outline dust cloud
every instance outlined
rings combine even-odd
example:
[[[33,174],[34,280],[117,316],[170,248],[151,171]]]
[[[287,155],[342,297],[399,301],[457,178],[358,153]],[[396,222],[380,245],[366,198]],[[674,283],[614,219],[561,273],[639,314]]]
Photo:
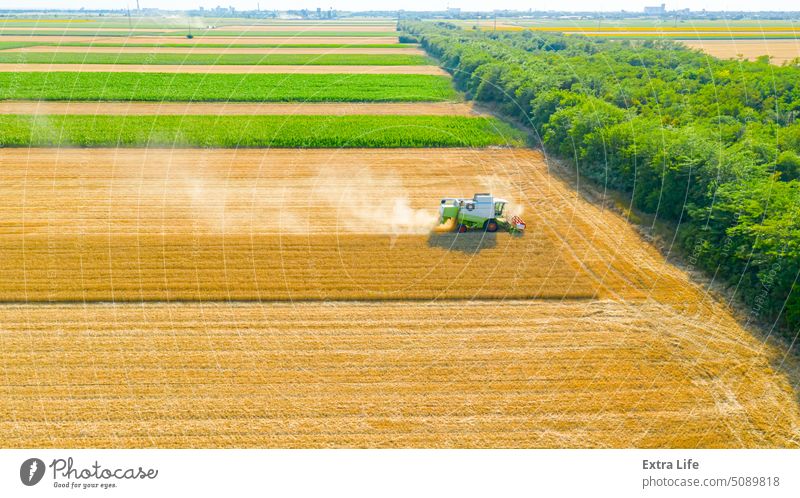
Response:
[[[323,171],[318,174],[314,183],[313,197],[334,211],[336,229],[358,233],[379,233],[393,235],[429,233],[437,224],[438,216],[436,209],[420,209],[412,207],[412,197],[398,176],[391,174],[375,175],[369,168],[359,168],[344,176],[340,170],[335,174]]]

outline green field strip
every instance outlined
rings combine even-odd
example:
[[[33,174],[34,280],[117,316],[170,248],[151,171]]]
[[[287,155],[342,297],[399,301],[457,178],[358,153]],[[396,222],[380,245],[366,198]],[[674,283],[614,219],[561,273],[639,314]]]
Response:
[[[472,147],[501,146],[524,146],[524,134],[493,117],[360,115],[342,116],[98,116],[66,115],[52,116],[0,115],[0,147],[185,147],[226,148],[253,147],[303,148]]]
[[[0,54],[0,63],[42,63],[65,64],[134,64],[157,65],[374,65],[389,66],[412,65],[431,65],[434,61],[423,55],[392,54],[388,55],[378,54],[183,54],[161,53],[156,54],[138,53],[81,53],[9,52]]]
[[[220,74],[79,72],[0,72],[0,100],[134,101],[296,102],[371,102],[456,101],[462,99],[452,87],[450,78],[446,76],[402,74]]]
[[[168,36],[173,34],[169,32],[159,31],[135,31],[121,30],[105,31],[99,30],[95,31],[89,30],[83,31],[69,30],[69,28],[62,29],[41,30],[0,29],[0,42],[3,36],[29,36],[33,37],[40,36],[61,36],[66,37],[77,36],[88,37],[92,36],[103,37],[117,37],[140,36]],[[184,34],[179,36],[186,36]]]
[[[192,48],[399,48],[417,48],[418,44],[400,43],[372,44],[338,44],[306,43],[288,44],[284,43],[276,44],[238,44],[198,43],[191,44],[185,43],[165,43],[161,44],[147,43],[109,43],[79,42],[49,43],[31,43],[25,46],[67,46],[84,47],[88,46],[97,47],[146,47],[185,48],[187,49]]]
[[[110,37],[158,36],[169,37],[185,37],[189,34],[195,38],[202,37],[309,37],[319,38],[328,37],[334,38],[339,37],[398,37],[398,31],[383,31],[379,32],[361,31],[316,31],[312,30],[288,31],[233,31],[205,30],[157,31],[95,30],[78,31],[66,29],[39,29],[35,30],[13,29],[0,29],[0,36],[87,36]]]
[[[20,48],[43,45],[38,43],[32,42],[4,42],[0,41],[0,51],[5,50]]]

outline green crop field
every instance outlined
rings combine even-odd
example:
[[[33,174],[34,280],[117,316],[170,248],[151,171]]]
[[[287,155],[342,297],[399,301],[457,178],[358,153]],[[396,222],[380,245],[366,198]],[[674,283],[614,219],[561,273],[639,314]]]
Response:
[[[234,74],[59,72],[46,73],[27,72],[0,73],[0,100],[65,100],[84,101],[88,100],[119,101],[237,101],[268,102],[295,101],[324,102],[369,102],[451,101],[460,99],[447,76],[400,74],[396,75],[370,74]]]
[[[273,43],[269,44],[236,44],[202,43],[190,44],[168,43],[157,44],[151,43],[105,43],[83,42],[45,43],[19,42],[25,46],[70,46],[83,47],[87,46],[98,47],[154,47],[183,48],[187,49],[194,48],[415,48],[417,44],[399,43],[371,44],[335,44],[337,43],[325,44],[320,43],[312,44],[277,44]],[[2,44],[0,44],[0,49],[2,49]]]
[[[162,31],[131,31],[127,29],[94,31],[92,30],[69,30],[68,28],[44,29],[24,29],[0,28],[0,40],[2,40],[2,36],[61,36],[65,37],[78,36],[84,37],[89,36],[116,37],[139,36],[165,36],[173,34]],[[183,36],[187,33],[175,33],[175,35]]]
[[[90,147],[292,147],[454,147],[517,146],[524,144],[524,134],[495,118],[452,116],[202,116],[46,116],[0,115],[0,147],[67,147],[71,146]]]
[[[6,42],[0,41],[0,51],[9,49],[20,48],[39,45],[38,43],[32,42]]]
[[[311,28],[305,30],[289,31],[233,30],[206,30],[174,31],[163,33],[163,36],[185,36],[190,34],[196,37],[329,37],[333,38],[338,37],[383,37],[398,36],[398,31],[326,31],[314,30],[312,26]]]
[[[190,35],[194,37],[333,37],[377,37],[398,36],[397,31],[321,31],[313,29],[293,31],[258,31],[236,30],[202,30],[158,31],[102,30],[83,30],[79,31],[62,28],[47,29],[46,26],[39,29],[26,29],[0,28],[0,35],[27,36],[50,36],[54,35],[63,36],[148,36],[183,37]]]
[[[422,55],[392,54],[388,55],[378,54],[186,54],[160,53],[156,54],[138,53],[78,53],[14,52],[0,53],[0,63],[110,64],[180,65],[382,65],[386,66],[407,65],[426,65],[432,63],[431,59]]]

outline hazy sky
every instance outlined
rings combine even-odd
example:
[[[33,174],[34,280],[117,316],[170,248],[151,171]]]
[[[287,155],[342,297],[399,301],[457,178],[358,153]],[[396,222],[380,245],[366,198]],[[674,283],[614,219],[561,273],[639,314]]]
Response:
[[[690,8],[694,10],[706,9],[711,10],[800,10],[800,2],[784,0],[687,0],[683,1],[649,0],[644,1],[626,0],[606,0],[601,2],[585,0],[564,0],[556,2],[538,2],[522,0],[495,0],[491,1],[479,0],[283,0],[279,1],[259,0],[139,0],[141,7],[153,7],[183,9],[231,5],[240,10],[254,9],[258,1],[262,9],[279,9],[279,10],[320,7],[324,9],[331,7],[344,10],[394,10],[398,9],[415,10],[440,10],[448,6],[471,10],[514,9],[522,10],[533,9],[545,10],[556,8],[560,10],[607,11],[617,11],[622,9],[630,11],[641,11],[644,5],[657,5],[664,1],[669,9]],[[47,8],[125,8],[127,4],[135,7],[137,0],[0,0],[0,8],[42,9]]]

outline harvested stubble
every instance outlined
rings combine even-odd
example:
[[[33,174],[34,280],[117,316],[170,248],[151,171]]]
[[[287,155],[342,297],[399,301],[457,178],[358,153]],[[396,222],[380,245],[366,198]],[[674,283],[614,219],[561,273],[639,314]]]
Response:
[[[734,447],[798,447],[800,415],[786,378],[769,367],[770,352],[719,309],[709,309],[698,322],[667,311],[663,305],[640,302],[476,302],[464,303],[385,303],[379,306],[358,303],[135,305],[6,305],[0,307],[0,361],[4,365],[0,394],[0,442],[6,447]]]

